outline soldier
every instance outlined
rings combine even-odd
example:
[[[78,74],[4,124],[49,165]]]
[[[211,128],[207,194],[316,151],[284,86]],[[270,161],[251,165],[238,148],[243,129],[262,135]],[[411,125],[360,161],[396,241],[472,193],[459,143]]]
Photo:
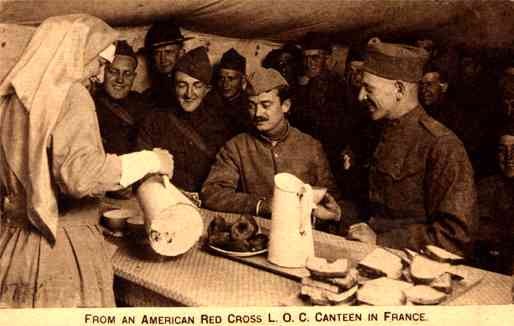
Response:
[[[221,107],[221,114],[230,130],[231,135],[234,136],[251,128],[251,122],[247,108],[247,98],[244,90],[246,87],[246,59],[238,53],[235,49],[232,48],[224,53],[218,66],[217,77],[217,86],[218,92],[221,96],[223,103]]]
[[[205,47],[199,47],[190,51],[178,60],[174,70],[174,82],[175,88],[168,91],[175,94],[177,101],[155,109],[147,116],[138,134],[137,145],[139,149],[147,149],[156,147],[166,149],[173,155],[175,172],[172,182],[181,189],[190,192],[199,192],[201,186],[208,174],[211,166],[219,149],[228,139],[228,132],[225,124],[218,113],[220,109],[205,101],[211,89],[212,68]]]
[[[177,61],[184,53],[184,42],[193,38],[183,36],[178,25],[173,21],[168,21],[155,23],[151,26],[146,35],[144,45],[144,49],[147,55],[147,59],[149,74],[151,81],[151,87],[143,93],[152,106],[161,106],[166,105],[175,100],[174,93],[169,91],[173,88],[174,67]]]
[[[370,204],[372,208],[372,216],[368,222],[350,226],[349,236],[359,240],[395,248],[408,248],[419,250],[428,244],[434,244],[460,255],[468,255],[472,244],[471,238],[476,222],[475,214],[476,198],[472,168],[463,145],[453,132],[429,116],[418,102],[418,83],[422,77],[423,67],[428,55],[424,49],[404,45],[384,43],[375,37],[368,43],[368,52],[363,68],[363,84],[358,98],[365,105],[372,120],[385,122],[380,141],[375,151],[370,170]]]

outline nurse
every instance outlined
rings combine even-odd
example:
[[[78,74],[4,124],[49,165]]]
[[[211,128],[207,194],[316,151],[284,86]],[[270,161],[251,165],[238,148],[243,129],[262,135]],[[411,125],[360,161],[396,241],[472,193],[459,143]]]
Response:
[[[94,103],[87,90],[91,78],[100,74],[101,66],[115,57],[113,44],[118,34],[100,19],[86,15],[70,15],[46,19],[38,28],[20,59],[0,85],[0,180],[3,208],[0,221],[0,307],[97,307],[114,306],[112,265],[95,221],[87,223],[87,217],[97,213],[97,201],[91,199],[109,191],[119,190],[151,173],[171,175],[173,168],[172,156],[166,151],[158,149],[127,154],[119,156],[105,153],[101,141]]]

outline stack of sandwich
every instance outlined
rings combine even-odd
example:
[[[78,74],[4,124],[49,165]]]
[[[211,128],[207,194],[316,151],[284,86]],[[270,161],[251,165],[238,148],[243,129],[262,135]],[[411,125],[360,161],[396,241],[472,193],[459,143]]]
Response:
[[[310,277],[302,278],[301,297],[308,301],[313,305],[350,305],[355,303],[358,286],[358,273],[355,268],[351,268],[348,259],[338,259],[333,262],[329,262],[325,259],[317,257],[309,257],[306,266],[310,273]]]
[[[414,304],[429,305],[438,304],[445,300],[448,294],[452,292],[453,280],[461,280],[464,276],[452,264],[462,261],[462,258],[435,246],[428,245],[424,251],[425,256],[406,249],[407,256],[400,255],[378,247],[359,263],[358,268],[360,275],[368,279],[357,292],[357,300],[361,303],[371,305],[393,305]]]

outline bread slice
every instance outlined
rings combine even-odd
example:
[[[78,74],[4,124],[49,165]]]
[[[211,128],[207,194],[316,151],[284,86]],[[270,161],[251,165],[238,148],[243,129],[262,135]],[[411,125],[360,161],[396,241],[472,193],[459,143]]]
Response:
[[[431,258],[440,262],[447,262],[453,264],[459,263],[465,260],[464,259],[464,258],[460,256],[454,254],[446,250],[436,246],[432,245],[427,245],[425,248],[425,254]]]
[[[327,278],[325,281],[329,283],[333,284],[339,287],[340,289],[345,290],[349,289],[356,285],[358,281],[359,277],[359,273],[358,273],[357,269],[353,268],[348,271],[348,272],[346,276],[342,278]]]
[[[357,291],[357,301],[370,305],[377,306],[396,306],[405,304],[405,296],[401,286],[394,286],[383,284],[378,283],[374,283],[374,280],[367,282]]]
[[[343,291],[345,289],[341,289],[339,286],[321,281],[313,279],[310,277],[305,277],[301,279],[301,284],[304,285],[317,288],[333,293],[339,293]]]
[[[330,305],[330,301],[328,299],[324,294],[324,292],[322,289],[306,285],[302,285],[300,293],[301,296],[308,299],[312,305],[324,305],[322,306]]]
[[[365,257],[359,264],[359,270],[371,277],[375,276],[386,276],[393,279],[399,279],[401,276],[403,267],[401,258],[393,254],[388,251],[378,247]]]
[[[452,290],[452,279],[450,274],[449,273],[445,273],[440,276],[432,281],[429,285],[433,288],[440,291],[449,294]]]
[[[347,259],[342,258],[330,263],[326,259],[318,257],[308,257],[306,264],[306,268],[310,271],[313,276],[317,278],[340,277],[344,277],[347,273],[349,269],[349,263]]]
[[[331,304],[336,304],[351,303],[355,297],[358,290],[358,286],[356,285],[346,291],[336,294],[329,292],[325,292],[325,295]]]
[[[415,304],[428,305],[433,305],[441,303],[445,299],[447,295],[444,293],[436,290],[429,286],[425,285],[418,285],[405,290],[404,292],[406,296],[407,300]]]
[[[402,249],[404,250],[404,251],[408,256],[411,260],[416,256],[420,254],[418,253],[417,252],[407,248]]]
[[[413,258],[410,268],[410,273],[413,279],[420,283],[429,284],[433,281],[438,278],[449,270],[449,264],[445,263],[440,263],[420,255],[418,255]]]
[[[414,286],[413,284],[404,281],[391,279],[385,277],[381,277],[381,278],[370,280],[369,280],[363,284],[370,284],[374,286],[376,286],[394,289],[399,289],[403,291],[410,288]]]
[[[323,306],[335,304],[340,305],[348,305],[353,303],[358,289],[357,285],[346,291],[339,293],[335,293],[319,288],[308,285],[302,285],[301,289],[300,294],[303,298],[307,298],[312,305],[323,305]]]

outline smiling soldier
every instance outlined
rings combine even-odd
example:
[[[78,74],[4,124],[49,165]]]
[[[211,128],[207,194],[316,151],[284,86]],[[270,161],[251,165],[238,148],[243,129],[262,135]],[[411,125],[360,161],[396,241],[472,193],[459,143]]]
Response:
[[[175,65],[174,82],[174,88],[168,91],[174,93],[177,99],[177,104],[170,103],[168,106],[158,107],[147,116],[138,134],[137,147],[143,149],[158,147],[166,149],[174,156],[175,173],[172,180],[175,185],[189,192],[198,192],[209,171],[211,165],[219,148],[224,144],[228,137],[226,126],[218,113],[219,108],[214,107],[205,101],[211,89],[212,68],[205,47],[198,47],[185,54]]]
[[[118,41],[116,45],[116,50],[113,62],[107,65],[105,69],[103,86],[94,96],[102,140],[105,149],[107,153],[124,154],[131,152],[134,148],[138,121],[140,116],[146,111],[143,98],[139,93],[131,90],[136,74],[136,69],[138,62],[135,54],[132,48],[126,41]]]
[[[471,237],[476,220],[475,215],[476,196],[473,177],[473,171],[462,143],[449,129],[429,116],[418,102],[418,83],[422,77],[422,69],[428,54],[422,49],[404,45],[383,43],[379,39],[375,38],[369,41],[367,57],[363,67],[363,85],[359,94],[359,100],[365,105],[373,121],[383,120],[385,125],[370,168],[370,187],[369,191],[372,216],[368,223],[357,224],[350,227],[349,236],[362,241],[397,248],[421,249],[428,244],[434,244],[460,255],[468,255],[471,248]]]
[[[247,108],[247,97],[244,91],[246,87],[246,59],[238,53],[235,49],[232,48],[224,53],[218,66],[217,77],[217,89],[222,98],[223,104],[220,108],[223,117],[233,136],[245,131],[249,130],[252,126]]]

